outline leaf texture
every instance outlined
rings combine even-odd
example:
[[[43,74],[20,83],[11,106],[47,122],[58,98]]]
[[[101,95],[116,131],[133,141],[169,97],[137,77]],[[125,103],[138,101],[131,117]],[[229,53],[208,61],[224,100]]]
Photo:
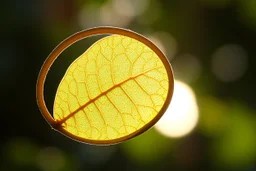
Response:
[[[101,39],[95,43],[84,53],[73,62],[67,70],[57,90],[54,105],[54,110],[53,114],[56,121],[61,124],[62,128],[71,134],[83,139],[103,141],[113,140],[127,136],[141,129],[156,117],[166,100],[168,91],[169,84],[167,72],[164,65],[157,55],[148,47],[139,41],[129,37],[118,35],[112,35]]]

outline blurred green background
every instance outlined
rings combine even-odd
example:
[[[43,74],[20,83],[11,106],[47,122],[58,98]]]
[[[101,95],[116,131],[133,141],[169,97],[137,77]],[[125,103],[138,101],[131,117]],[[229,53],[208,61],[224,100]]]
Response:
[[[7,0],[2,0],[1,5],[1,44],[0,49],[1,93],[1,152],[0,171],[19,170],[59,171],[122,170],[203,170],[238,171],[256,171],[256,100],[255,96],[256,52],[256,0],[250,0],[111,0]],[[110,146],[93,146],[76,142],[50,129],[37,107],[35,95],[36,81],[41,66],[48,55],[61,41],[72,34],[81,30],[101,25],[116,26],[131,29],[146,36],[158,45],[167,56],[173,67],[175,78],[190,88],[193,93],[193,104],[197,106],[196,111],[188,108],[188,104],[181,95],[177,107],[189,109],[182,119],[177,125],[183,128],[192,120],[188,118],[193,110],[194,121],[186,134],[177,137],[169,136],[154,128],[133,139],[121,144]],[[55,93],[60,80],[70,63],[90,46],[98,37],[83,40],[70,47],[59,58],[53,66],[46,81],[45,94],[48,108],[52,109]],[[177,108],[177,116],[181,113]]]

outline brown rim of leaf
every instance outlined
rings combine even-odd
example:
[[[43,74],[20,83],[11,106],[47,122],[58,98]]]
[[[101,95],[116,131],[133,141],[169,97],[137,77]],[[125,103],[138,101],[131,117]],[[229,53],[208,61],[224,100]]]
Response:
[[[103,26],[105,27],[97,27],[81,31],[72,35],[63,41],[52,51],[43,64],[38,77],[36,88],[36,96],[38,105],[41,112],[43,116],[53,129],[76,141],[82,142],[90,144],[104,145],[113,144],[119,143],[134,137],[144,132],[154,125],[162,116],[165,112],[170,103],[173,94],[174,84],[173,72],[170,64],[165,56],[159,48],[149,40],[143,36],[137,33],[130,30],[116,27],[109,27]],[[156,53],[163,63],[167,72],[169,81],[169,87],[167,97],[165,102],[161,109],[154,119],[145,125],[140,129],[129,135],[112,140],[92,140],[79,137],[72,134],[68,132],[59,125],[50,113],[46,106],[44,98],[44,86],[46,77],[50,68],[59,55],[67,48],[78,41],[88,37],[100,35],[104,35],[105,34],[116,34],[126,36],[137,40],[141,42],[150,48]]]

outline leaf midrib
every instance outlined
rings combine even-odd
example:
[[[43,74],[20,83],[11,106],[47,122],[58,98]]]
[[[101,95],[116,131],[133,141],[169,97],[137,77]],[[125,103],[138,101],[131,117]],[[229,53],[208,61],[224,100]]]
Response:
[[[60,120],[56,120],[57,124],[60,125],[64,123],[70,118],[73,116],[79,111],[83,109],[90,104],[93,103],[101,97],[105,95],[109,92],[116,88],[121,86],[123,84],[140,76],[146,73],[159,68],[164,67],[162,66],[158,66],[143,72],[134,76],[132,76],[125,80],[104,91],[97,96],[91,99],[83,105],[82,105],[78,108],[72,112],[67,116]]]

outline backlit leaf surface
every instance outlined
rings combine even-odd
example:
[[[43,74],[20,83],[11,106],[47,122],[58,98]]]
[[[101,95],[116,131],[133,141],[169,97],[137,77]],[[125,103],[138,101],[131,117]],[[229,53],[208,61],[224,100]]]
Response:
[[[74,61],[69,67],[58,88],[55,99],[54,106],[54,117],[57,122],[60,123],[63,129],[71,134],[83,139],[99,141],[109,141],[128,136],[141,129],[147,124],[154,119],[161,109],[166,101],[169,85],[168,76],[164,65],[157,55],[148,47],[139,41],[129,37],[118,35],[112,35],[101,39],[95,43],[83,54]]]

